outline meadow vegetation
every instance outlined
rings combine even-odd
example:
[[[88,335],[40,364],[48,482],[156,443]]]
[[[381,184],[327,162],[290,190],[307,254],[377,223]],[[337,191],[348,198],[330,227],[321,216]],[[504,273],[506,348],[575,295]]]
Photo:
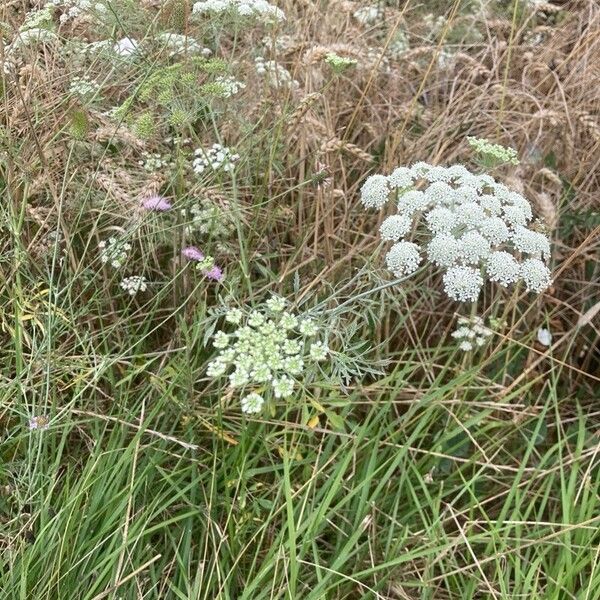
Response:
[[[600,7],[595,0],[364,0],[3,0],[0,10],[0,594],[1,600],[199,599],[239,600],[600,599],[600,404]]]

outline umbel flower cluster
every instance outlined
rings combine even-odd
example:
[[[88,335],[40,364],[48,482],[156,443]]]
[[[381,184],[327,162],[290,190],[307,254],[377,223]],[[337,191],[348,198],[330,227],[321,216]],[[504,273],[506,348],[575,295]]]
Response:
[[[517,153],[515,149],[506,147],[499,144],[495,144],[483,138],[467,137],[467,140],[470,146],[486,161],[493,165],[507,164],[518,165],[519,162]]]
[[[100,250],[100,259],[103,264],[108,264],[116,269],[120,269],[126,262],[132,247],[129,243],[111,236],[108,240],[103,240],[99,242],[98,246]]]
[[[233,172],[236,163],[239,159],[239,155],[232,153],[230,149],[215,142],[210,149],[206,149],[200,148],[196,149],[194,153],[195,157],[192,164],[194,172],[200,176],[205,170]]]
[[[264,77],[270,86],[274,88],[284,88],[286,87],[294,89],[299,88],[299,82],[294,80],[289,70],[282,65],[272,60],[266,60],[264,57],[260,56],[255,58],[255,66],[257,74],[261,77]]]
[[[450,335],[459,341],[459,348],[466,352],[483,346],[492,334],[492,330],[485,326],[483,319],[479,316],[475,316],[470,318],[460,317],[458,321],[458,328]]]
[[[297,379],[304,373],[307,363],[323,361],[328,357],[328,346],[323,342],[314,340],[320,330],[313,319],[299,317],[286,310],[286,300],[274,295],[259,309],[247,313],[239,309],[231,309],[225,316],[226,322],[237,327],[231,334],[221,330],[214,335],[214,346],[220,351],[217,357],[209,363],[207,373],[209,377],[218,378],[228,373],[230,387],[242,391],[241,410],[250,414],[260,412],[267,397],[287,398],[293,395]]]
[[[231,212],[224,209],[209,199],[203,199],[195,203],[188,209],[182,209],[181,213],[186,221],[186,233],[190,235],[197,233],[212,239],[226,238],[230,236],[235,228],[235,222]]]
[[[224,15],[228,14],[233,16],[248,17],[259,17],[267,20],[276,21],[281,21],[285,20],[285,15],[282,10],[266,1],[267,0],[202,0],[193,4],[192,12],[196,15],[215,14],[220,15]]]
[[[528,226],[533,217],[530,203],[521,195],[509,189],[486,174],[474,174],[461,165],[442,167],[420,162],[410,167],[398,167],[390,176],[374,175],[368,178],[361,189],[361,202],[365,207],[380,209],[393,198],[397,203],[397,214],[386,218],[379,229],[383,240],[394,242],[386,257],[387,267],[399,278],[411,275],[420,266],[424,255],[433,265],[446,269],[443,278],[445,292],[452,299],[463,302],[477,300],[486,279],[505,287],[523,280],[528,291],[542,293],[551,283],[551,276],[545,262],[550,257],[550,242],[546,236]],[[414,241],[407,241],[411,234]]]

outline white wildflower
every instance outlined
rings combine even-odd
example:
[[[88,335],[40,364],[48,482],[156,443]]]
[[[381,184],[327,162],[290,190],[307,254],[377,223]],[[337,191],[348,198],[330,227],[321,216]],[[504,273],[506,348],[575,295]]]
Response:
[[[306,336],[311,337],[315,336],[318,332],[319,328],[315,321],[311,319],[302,319],[299,324],[299,330],[300,334]]]
[[[255,392],[252,392],[241,399],[241,408],[244,413],[250,414],[259,413],[262,409],[264,402],[263,397],[259,394]]]
[[[483,286],[483,279],[479,271],[473,268],[464,266],[456,266],[448,269],[443,278],[444,288],[447,295],[452,299],[463,302],[469,301],[474,302],[479,295],[480,291]]]
[[[459,249],[459,256],[466,264],[477,264],[488,256],[490,252],[490,242],[477,231],[472,230],[461,236],[457,241]]]
[[[425,217],[427,224],[432,233],[437,234],[450,232],[456,225],[457,221],[457,217],[454,211],[444,207],[436,207],[426,214]]]
[[[504,219],[510,226],[514,227],[525,226],[527,222],[526,214],[521,207],[517,206],[509,205],[505,205],[502,210]]]
[[[321,361],[325,360],[329,352],[328,347],[322,342],[319,341],[312,344],[310,348],[310,358],[316,361]]]
[[[361,189],[361,203],[367,208],[380,208],[389,200],[390,192],[387,176],[379,175],[373,175],[366,180]]]
[[[418,190],[409,190],[399,196],[398,201],[398,211],[403,214],[410,216],[414,213],[424,211],[430,205],[429,201],[423,192]]]
[[[207,369],[207,375],[210,377],[217,378],[224,374],[228,366],[226,362],[222,360],[217,359],[210,362]]]
[[[492,216],[497,216],[501,214],[502,210],[502,203],[501,199],[494,195],[488,194],[482,194],[479,198],[479,202],[481,207],[488,213]]]
[[[393,245],[387,254],[386,259],[387,266],[397,278],[412,274],[418,267],[421,261],[421,258],[418,245],[410,242],[400,242]]]
[[[250,375],[247,369],[243,368],[242,366],[238,365],[234,372],[229,376],[230,385],[234,388],[241,387],[247,384],[250,380]]]
[[[475,347],[482,347],[485,343],[488,337],[492,335],[492,330],[484,325],[483,319],[478,316],[468,317],[460,317],[458,322],[460,326],[450,335],[455,339],[460,340],[459,349],[466,351],[471,351]]]
[[[281,327],[285,330],[290,330],[296,328],[298,325],[298,320],[296,316],[288,312],[283,312],[280,319],[279,323]]]
[[[453,299],[471,300],[477,297],[483,284],[483,276],[504,286],[514,283],[528,272],[529,289],[542,290],[549,280],[549,272],[534,262],[521,265],[517,261],[524,253],[527,258],[546,259],[550,256],[550,242],[546,236],[525,226],[532,218],[531,205],[523,196],[509,189],[486,174],[473,174],[460,164],[449,167],[434,166],[419,161],[410,167],[399,167],[387,178],[377,174],[369,177],[363,186],[363,205],[371,207],[381,207],[388,200],[390,193],[397,190],[397,214],[387,218],[380,227],[382,240],[397,242],[412,230],[415,239],[426,248],[428,260],[434,265],[450,269],[444,276],[445,290]],[[403,242],[393,245],[386,257],[388,268],[398,277],[412,273],[420,263],[421,245]],[[416,184],[420,189],[411,189]]]
[[[409,232],[412,225],[412,221],[408,216],[396,214],[398,215],[393,215],[384,220],[379,229],[382,239],[389,241],[397,241],[405,236]]]
[[[300,85],[298,81],[294,80],[289,70],[282,65],[274,61],[265,59],[259,56],[255,58],[255,67],[258,75],[265,78],[268,83],[274,89],[285,88],[297,89]]]
[[[236,324],[240,324],[243,314],[241,310],[237,308],[232,308],[226,313],[225,320],[229,323]]]
[[[206,169],[213,172],[220,171],[231,172],[235,169],[235,164],[239,159],[239,155],[232,153],[230,149],[215,142],[212,147],[206,150],[201,148],[194,150],[195,158],[192,165],[195,173],[201,175]]]
[[[228,75],[221,75],[215,79],[214,83],[219,91],[218,96],[225,98],[229,98],[237,93],[246,87],[246,86],[243,82],[239,81],[232,76]]]
[[[492,281],[496,282],[505,287],[516,282],[520,277],[521,273],[521,269],[519,264],[511,254],[505,251],[494,251],[488,255],[485,267],[487,276]]]
[[[203,15],[208,14],[237,16],[247,18],[252,17],[256,18],[261,17],[267,20],[275,22],[285,20],[285,15],[283,11],[265,0],[201,0],[193,4],[192,11],[193,15]]]
[[[451,199],[454,195],[454,190],[451,186],[444,182],[434,180],[425,191],[425,197],[431,202],[435,204],[444,204],[447,199]],[[430,176],[437,172],[433,169],[428,175]]]
[[[213,343],[214,347],[220,349],[226,348],[229,344],[229,337],[224,331],[219,331],[215,334]]]
[[[128,293],[129,295],[134,296],[139,292],[144,292],[147,288],[147,281],[145,277],[141,276],[131,276],[123,279],[120,284],[120,287]]]
[[[113,237],[99,242],[98,246],[100,250],[100,259],[103,264],[110,264],[113,268],[118,269],[124,265],[131,249],[131,244],[128,243]]]
[[[462,225],[473,228],[479,229],[486,220],[486,216],[485,212],[477,202],[467,202],[456,208],[456,222]]]
[[[414,181],[411,169],[407,167],[397,167],[387,178],[390,187],[401,190],[412,186]]]
[[[292,395],[294,390],[294,382],[291,378],[286,376],[281,377],[273,381],[273,391],[276,398],[286,398]]]
[[[460,248],[458,240],[452,235],[442,233],[434,236],[431,240],[427,247],[427,252],[428,258],[433,264],[444,267],[449,267],[454,265],[460,256]]]
[[[272,295],[265,303],[268,309],[274,312],[281,312],[285,309],[286,303],[286,299],[276,295]]]
[[[288,357],[283,360],[283,366],[285,371],[292,375],[298,375],[303,371],[304,367],[304,362],[301,356],[293,355]]]
[[[493,245],[498,245],[509,239],[510,233],[508,228],[505,223],[501,218],[493,216],[483,220],[479,228],[480,233],[487,238]]]
[[[248,325],[252,327],[256,328],[262,325],[265,321],[265,316],[257,310],[253,310],[250,314],[248,321]]]
[[[525,282],[528,291],[533,291],[537,293],[540,293],[547,289],[552,283],[550,271],[542,261],[536,258],[532,258],[524,261],[521,265],[521,276]]]
[[[100,89],[100,85],[88,76],[85,75],[80,77],[73,77],[69,86],[69,93],[80,98],[81,100],[88,101],[92,99],[96,95],[97,95]]]
[[[548,258],[550,254],[550,244],[548,238],[540,232],[533,231],[523,226],[517,226],[511,235],[511,239],[516,249],[521,252],[529,254],[535,257],[539,257]]]

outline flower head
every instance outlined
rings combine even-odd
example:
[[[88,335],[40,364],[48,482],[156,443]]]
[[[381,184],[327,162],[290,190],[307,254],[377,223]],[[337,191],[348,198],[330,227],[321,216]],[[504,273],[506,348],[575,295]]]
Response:
[[[373,175],[366,180],[361,189],[361,203],[367,208],[380,208],[389,200],[390,194],[390,190],[388,186],[388,178],[382,175]]]
[[[214,345],[219,351],[219,355],[208,364],[207,375],[215,378],[223,376],[232,368],[228,376],[229,384],[232,388],[242,388],[246,391],[261,392],[266,398],[269,393],[276,398],[286,398],[293,393],[295,382],[304,372],[306,364],[315,363],[326,359],[328,354],[327,344],[322,341],[313,341],[319,329],[314,321],[305,315],[300,317],[290,311],[280,310],[286,303],[283,298],[274,295],[263,305],[250,310],[232,309],[226,313],[225,322],[235,325],[235,331],[228,333],[219,330],[214,336]]]
[[[386,255],[387,267],[397,277],[404,277],[414,272],[420,264],[422,244],[429,262],[446,270],[444,277],[444,289],[451,298],[461,301],[475,301],[485,279],[507,286],[524,278],[528,290],[539,293],[550,284],[550,273],[542,261],[550,257],[550,240],[543,234],[526,226],[533,218],[531,204],[519,193],[512,191],[489,175],[472,173],[461,165],[445,167],[419,162],[409,167],[397,167],[390,176],[372,175],[365,182],[361,190],[361,201],[367,207],[381,208],[391,197],[397,196],[397,214],[386,218],[379,229],[383,240],[395,242]],[[404,241],[409,232],[414,236],[414,242]]]
[[[220,282],[224,277],[222,269],[216,265],[215,265],[202,273],[209,279]]]
[[[451,298],[463,302],[468,301],[472,302],[476,300],[483,285],[483,279],[478,270],[470,267],[462,266],[450,267],[443,277],[444,287],[447,294]]]
[[[205,259],[205,255],[195,246],[191,246],[183,249],[182,254],[185,257],[190,260],[197,261],[202,261]]]
[[[253,392],[243,397],[241,401],[241,405],[242,411],[249,414],[258,413],[260,412],[264,403],[264,399],[260,394]]]
[[[419,247],[415,244],[410,242],[398,242],[392,246],[386,257],[387,266],[394,275],[399,278],[411,274],[417,269],[421,259],[419,251]]]
[[[286,398],[292,395],[294,388],[294,380],[287,376],[283,376],[278,379],[274,380],[273,384],[273,388],[274,394],[276,398]]]
[[[29,430],[46,430],[49,428],[50,420],[46,415],[37,415],[39,416],[32,417],[29,421]]]
[[[159,195],[155,195],[147,198],[142,201],[142,206],[145,210],[152,211],[166,212],[172,208],[172,204],[164,197]]]
[[[146,291],[147,287],[147,281],[145,277],[141,276],[131,276],[123,279],[120,284],[121,288],[127,292],[131,296],[135,296],[138,292],[142,292]]]

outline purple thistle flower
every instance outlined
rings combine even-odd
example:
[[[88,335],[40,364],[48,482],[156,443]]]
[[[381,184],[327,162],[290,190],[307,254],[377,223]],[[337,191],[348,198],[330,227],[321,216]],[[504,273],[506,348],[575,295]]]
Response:
[[[182,252],[183,256],[190,260],[199,261],[204,260],[205,256],[198,248],[194,246],[189,246],[191,247],[184,248]]]
[[[217,281],[221,281],[223,278],[223,273],[220,267],[219,267],[215,265],[209,270],[203,271],[203,274],[208,278]]]
[[[50,422],[49,418],[45,415],[41,415],[33,417],[29,420],[29,430],[48,430]]]
[[[172,204],[164,197],[159,195],[154,195],[149,197],[142,201],[142,207],[149,211],[155,211],[164,212],[169,210],[172,208]]]

